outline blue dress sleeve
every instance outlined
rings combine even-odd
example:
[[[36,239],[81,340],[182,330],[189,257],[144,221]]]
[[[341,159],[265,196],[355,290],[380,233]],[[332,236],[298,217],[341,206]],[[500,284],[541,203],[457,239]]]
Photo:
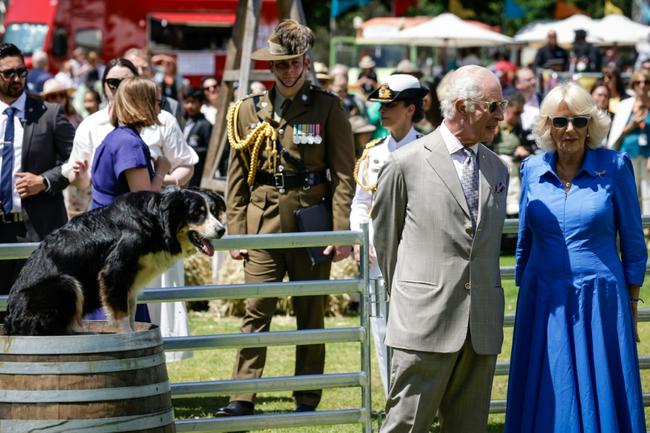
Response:
[[[614,190],[613,199],[615,222],[620,239],[621,258],[627,285],[643,285],[647,260],[647,251],[642,227],[640,207],[637,196],[636,187],[631,160],[626,154],[617,154],[616,169],[614,180]]]
[[[520,167],[521,187],[521,191],[519,211],[519,217],[518,238],[516,250],[515,279],[516,286],[520,286],[522,277],[530,254],[530,249],[532,238],[532,234],[527,222],[528,188],[528,184],[529,170],[525,160]]]
[[[129,138],[124,140],[115,147],[114,160],[114,172],[116,177],[118,178],[127,170],[135,168],[148,168],[151,163],[147,150],[146,145],[139,137],[127,137]]]

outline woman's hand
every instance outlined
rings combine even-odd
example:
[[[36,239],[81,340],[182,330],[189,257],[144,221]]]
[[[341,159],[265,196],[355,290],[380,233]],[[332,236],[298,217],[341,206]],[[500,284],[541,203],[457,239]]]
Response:
[[[88,160],[76,160],[73,164],[72,168],[68,176],[68,179],[70,183],[80,189],[84,190],[88,189],[90,185],[89,164]]]
[[[643,302],[640,298],[640,286],[630,284],[628,287],[629,298],[631,307],[632,317],[635,336],[637,342],[641,342],[640,341],[638,330],[638,302]]]
[[[157,175],[161,175],[164,178],[165,175],[168,174],[171,168],[171,164],[168,159],[164,156],[161,155],[156,159],[154,163],[155,171]]]
[[[636,302],[631,302],[631,306],[633,325],[635,334],[636,342],[639,343],[640,339],[638,329],[638,303]]]

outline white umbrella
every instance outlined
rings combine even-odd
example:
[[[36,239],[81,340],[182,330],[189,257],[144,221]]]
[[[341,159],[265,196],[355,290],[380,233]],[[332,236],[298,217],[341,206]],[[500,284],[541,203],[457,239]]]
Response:
[[[639,42],[646,41],[650,32],[650,27],[636,22],[622,15],[608,15],[597,22],[594,31],[594,35],[600,37],[604,44],[633,45]]]
[[[453,14],[449,13],[443,13],[424,23],[401,31],[391,37],[395,43],[408,43],[420,46],[445,47],[469,47],[490,46],[508,44],[513,42],[512,38],[480,27],[464,21]]]
[[[515,41],[519,42],[532,44],[539,43],[543,44],[545,42],[547,35],[550,30],[554,30],[557,35],[557,43],[561,45],[570,45],[574,42],[575,36],[575,30],[582,29],[587,32],[587,41],[594,43],[598,43],[602,42],[596,32],[597,22],[584,15],[574,15],[570,17],[559,21],[531,23],[520,30],[514,37]]]

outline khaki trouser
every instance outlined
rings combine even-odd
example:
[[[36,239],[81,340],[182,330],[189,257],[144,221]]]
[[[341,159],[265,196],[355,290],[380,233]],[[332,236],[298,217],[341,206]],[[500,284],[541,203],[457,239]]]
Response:
[[[428,433],[438,412],[441,433],[486,433],[492,385],[497,355],[479,355],[473,349],[469,335],[459,353],[443,353],[423,352],[393,348],[391,364],[391,382],[386,407],[386,417],[379,433]]]
[[[249,256],[244,265],[246,283],[279,282],[288,274],[290,281],[328,279],[331,266],[329,262],[312,267],[309,257],[305,249],[279,249],[275,250],[249,250]],[[242,333],[266,332],[270,330],[271,319],[276,310],[277,298],[256,298],[246,300],[246,309],[241,328]],[[296,316],[298,330],[324,328],[324,315],[326,296],[295,296],[291,299]],[[267,347],[243,348],[238,351],[233,374],[234,379],[260,378],[262,375],[266,359]],[[324,344],[296,346],[295,375],[322,374],[324,370],[325,348]],[[322,390],[294,391],[295,403],[317,406],[321,397]],[[231,401],[253,401],[256,394],[250,392],[231,396]]]

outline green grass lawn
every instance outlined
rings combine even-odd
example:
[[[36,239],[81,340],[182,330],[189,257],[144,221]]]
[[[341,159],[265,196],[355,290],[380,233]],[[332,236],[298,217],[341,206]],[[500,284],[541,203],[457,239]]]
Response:
[[[195,351],[193,357],[179,362],[167,364],[171,382],[207,381],[227,379],[231,376],[235,353],[233,349]],[[336,343],[327,345],[325,373],[355,372],[360,370],[359,343]],[[191,335],[207,335],[239,332],[240,319],[231,317],[218,318],[208,313],[191,312],[190,317]],[[228,403],[228,396],[213,398],[173,399],[177,419],[213,417],[216,409]],[[264,377],[293,375],[294,359],[294,347],[269,347]],[[319,409],[326,410],[353,408],[360,407],[361,395],[359,388],[325,389]],[[290,392],[259,394],[256,406],[256,413],[289,412],[295,408]],[[373,412],[383,412],[384,398],[373,350],[372,355],[372,392]],[[308,433],[323,432],[338,433],[361,432],[361,425],[341,425],[335,426],[288,428],[280,431]],[[638,347],[640,356],[650,354],[650,323],[643,323],[639,326],[641,341]],[[335,317],[326,319],[326,328],[359,326],[359,317]],[[516,304],[516,288],[512,280],[504,280],[507,312],[514,312]],[[492,399],[505,399],[508,376],[496,376],[494,382]],[[273,319],[272,330],[295,330],[294,317],[278,316]],[[489,415],[489,433],[503,433],[504,414]],[[506,328],[503,349],[498,361],[509,360],[512,340],[512,328]],[[643,392],[650,392],[650,370],[642,370]],[[502,266],[512,266],[513,257],[503,257]],[[646,408],[646,420],[650,420],[650,411]],[[438,427],[433,425],[431,432],[439,432]],[[647,295],[647,282],[641,293]],[[379,420],[375,419],[372,427],[377,428]],[[261,430],[268,433],[274,430]]]

